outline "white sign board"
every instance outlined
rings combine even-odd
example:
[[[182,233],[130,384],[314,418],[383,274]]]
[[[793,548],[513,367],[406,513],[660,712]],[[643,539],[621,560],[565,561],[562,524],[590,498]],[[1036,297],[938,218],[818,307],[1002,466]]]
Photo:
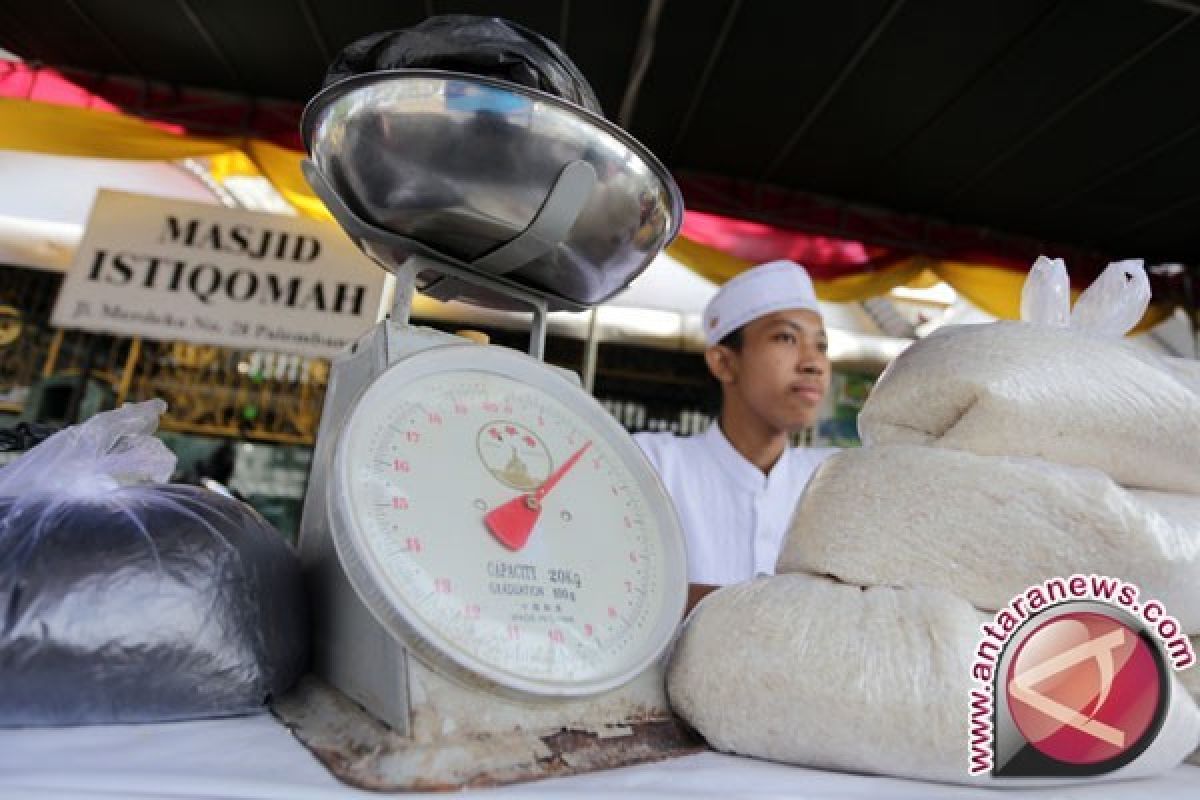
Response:
[[[56,326],[165,340],[181,340],[246,349],[262,349],[331,358],[377,321],[386,273],[360,252],[337,226],[308,219],[233,209],[104,190],[98,194],[84,235],[57,299],[51,322]]]

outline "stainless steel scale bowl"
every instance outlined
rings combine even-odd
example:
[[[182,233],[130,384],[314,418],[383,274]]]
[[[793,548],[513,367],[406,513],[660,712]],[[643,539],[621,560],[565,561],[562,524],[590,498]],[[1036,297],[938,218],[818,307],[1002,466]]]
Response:
[[[619,127],[583,109],[543,92],[488,78],[429,70],[399,70],[369,74],[337,83],[318,94],[304,111],[303,136],[317,170],[317,189],[343,225],[357,238],[376,240],[369,254],[389,269],[414,253],[470,267],[484,275],[502,276],[546,296],[550,309],[579,309],[607,300],[635,278],[676,234],[682,221],[683,202],[672,177],[653,155]],[[509,300],[431,271],[419,273],[417,288],[440,299],[457,299],[492,307],[513,308]],[[526,233],[533,234],[515,247],[512,243]],[[384,245],[380,232],[393,237]]]

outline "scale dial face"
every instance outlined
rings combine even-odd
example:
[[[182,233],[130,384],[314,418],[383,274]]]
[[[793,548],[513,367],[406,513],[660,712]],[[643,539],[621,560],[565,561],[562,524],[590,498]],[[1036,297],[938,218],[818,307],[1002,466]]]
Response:
[[[687,592],[683,539],[670,502],[654,472],[630,437],[593,399],[562,376],[523,354],[488,346],[454,345],[429,349],[389,367],[364,392],[349,415],[337,443],[330,487],[331,533],[348,577],[373,614],[418,656],[455,676],[535,696],[583,696],[622,686],[660,656],[679,622]]]

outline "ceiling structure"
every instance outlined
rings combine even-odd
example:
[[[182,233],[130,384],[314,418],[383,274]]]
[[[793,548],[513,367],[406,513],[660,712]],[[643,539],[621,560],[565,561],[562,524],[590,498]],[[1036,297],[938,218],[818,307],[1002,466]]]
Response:
[[[691,208],[802,230],[935,253],[947,241],[984,243],[1019,258],[1058,246],[1102,256],[1200,265],[1200,3],[1187,0],[871,0],[784,3],[737,0],[403,0],[38,0],[1,0],[0,47],[30,62],[55,67],[133,114],[180,121],[199,131],[255,133],[294,145],[298,109],[320,88],[325,66],[345,44],[368,33],[415,24],[429,14],[462,12],[506,16],[556,39],[589,78],[608,116],[626,127],[672,168]]]

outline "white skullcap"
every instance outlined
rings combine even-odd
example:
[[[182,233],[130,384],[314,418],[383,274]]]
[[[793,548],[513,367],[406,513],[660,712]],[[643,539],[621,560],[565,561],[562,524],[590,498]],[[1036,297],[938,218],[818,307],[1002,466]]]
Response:
[[[703,322],[706,341],[709,346],[716,344],[729,333],[756,319],[776,311],[802,309],[821,313],[810,277],[803,267],[791,260],[779,260],[757,266],[742,273],[725,283],[707,305],[703,313]]]

